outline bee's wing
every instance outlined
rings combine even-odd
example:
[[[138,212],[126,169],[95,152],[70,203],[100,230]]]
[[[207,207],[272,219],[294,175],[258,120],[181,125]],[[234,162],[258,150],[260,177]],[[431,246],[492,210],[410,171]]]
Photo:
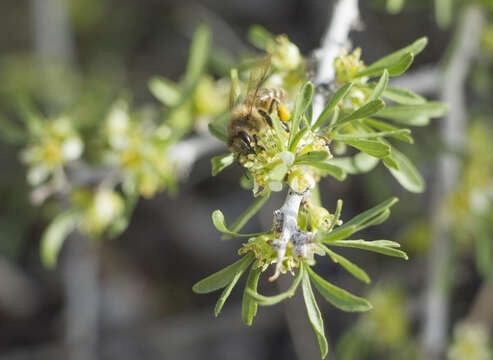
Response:
[[[240,91],[238,76],[238,72],[237,69],[232,69],[230,74],[231,80],[231,85],[229,97],[229,101],[230,109],[232,110],[235,106],[239,97]]]
[[[245,103],[248,109],[248,113],[251,113],[257,94],[259,88],[262,84],[266,76],[270,66],[271,60],[271,56],[269,55],[262,59],[259,64],[254,67],[251,71],[246,94]]]

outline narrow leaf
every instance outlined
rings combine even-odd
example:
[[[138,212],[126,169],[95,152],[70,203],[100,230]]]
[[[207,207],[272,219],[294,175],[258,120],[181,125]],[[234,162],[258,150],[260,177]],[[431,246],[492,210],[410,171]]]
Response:
[[[329,153],[326,151],[310,151],[310,152],[303,154],[296,158],[295,163],[306,161],[323,161],[329,158]]]
[[[263,50],[267,50],[269,44],[275,41],[275,35],[274,35],[268,31],[263,27],[258,25],[254,25],[249,28],[248,34],[248,40],[256,47]]]
[[[222,309],[222,308],[234,287],[243,274],[246,269],[249,265],[250,263],[245,262],[242,267],[238,268],[233,278],[229,284],[223,291],[215,306],[215,308],[214,312],[216,317],[217,317]]]
[[[298,161],[297,160],[296,165],[308,165],[320,170],[325,173],[332,176],[338,180],[341,181],[345,180],[346,174],[343,169],[335,165],[329,163],[325,161],[326,162],[310,161]]]
[[[400,75],[408,69],[412,63],[414,59],[414,54],[409,52],[402,55],[397,58],[391,60],[393,61],[387,61],[381,63],[377,62],[371,65],[355,74],[355,77],[370,76],[378,76],[382,74],[386,70],[388,70],[390,76],[395,76]]]
[[[189,87],[196,82],[205,70],[207,63],[211,46],[211,31],[207,25],[201,24],[196,30],[194,34],[190,48],[190,52],[185,75],[184,78],[184,87]]]
[[[391,87],[387,87],[383,92],[382,96],[390,100],[399,104],[406,105],[417,105],[426,103],[426,99],[419,95],[409,90],[402,89]]]
[[[231,230],[226,226],[224,217],[223,213],[219,210],[215,210],[212,214],[212,219],[213,223],[217,230],[225,234],[231,235],[233,237],[252,237],[260,235],[264,233],[243,234],[239,234]]]
[[[332,139],[342,141],[349,140],[368,139],[384,137],[391,136],[402,135],[406,136],[412,132],[408,129],[397,129],[399,130],[387,131],[378,132],[364,133],[342,134],[335,135]]]
[[[367,71],[369,68],[371,72],[372,71],[378,68],[383,69],[388,68],[390,75],[394,75],[390,69],[392,65],[398,62],[405,56],[411,53],[415,56],[419,54],[426,46],[428,41],[426,37],[423,37],[418,39],[411,44],[380,59],[369,66],[363,71]],[[357,74],[361,77],[362,75]]]
[[[411,130],[407,129],[403,129],[393,126],[381,121],[368,118],[363,121],[373,128],[380,130],[385,133],[395,132],[394,134],[388,135],[398,140],[406,142],[411,144],[414,143],[413,138],[409,135]],[[400,130],[410,130],[405,132],[399,133]]]
[[[422,193],[425,189],[425,182],[421,175],[409,159],[402,153],[394,148],[389,156],[389,158],[397,164],[398,170],[390,166],[385,161],[384,163],[387,167],[396,180],[407,190],[414,193]]]
[[[326,357],[328,352],[328,344],[324,332],[324,326],[322,316],[317,304],[311,287],[310,280],[306,272],[303,277],[302,283],[303,295],[308,317],[316,335],[318,341],[322,359]]]
[[[385,103],[381,100],[373,100],[363,105],[358,109],[352,113],[338,120],[335,124],[329,125],[328,129],[335,128],[339,128],[353,121],[365,118],[370,116],[381,111],[385,107]]]
[[[212,168],[212,175],[215,176],[228,166],[234,163],[236,157],[234,153],[230,153],[222,155],[213,157],[211,160]]]
[[[179,101],[182,94],[179,88],[176,84],[166,78],[155,76],[149,80],[148,85],[149,89],[154,96],[160,101],[167,106],[171,107],[176,105]]]
[[[328,162],[341,168],[348,174],[359,174],[366,173],[372,170],[379,163],[380,159],[374,157],[362,152],[361,152],[352,157],[340,157],[328,160]]]
[[[352,294],[343,289],[336,286],[328,282],[315,273],[311,268],[307,266],[306,269],[316,288],[323,297],[334,306],[344,311],[351,312],[364,312],[372,309],[372,305],[365,299]]]
[[[294,138],[299,129],[302,115],[306,110],[311,102],[314,89],[313,84],[307,81],[303,86],[298,94],[296,99],[290,127],[289,147],[289,151],[294,152],[295,149],[292,146]]]
[[[381,77],[379,81],[370,95],[367,101],[371,101],[376,100],[380,97],[387,87],[389,79],[389,73],[386,68],[383,72]]]
[[[370,279],[367,273],[361,268],[344,257],[334,252],[322,244],[321,246],[324,250],[331,258],[334,262],[339,264],[342,266],[350,273],[358,279],[366,283],[370,283]]]
[[[211,134],[220,140],[224,142],[228,142],[228,137],[226,129],[223,125],[221,125],[213,122],[208,124],[208,128]]]
[[[249,295],[247,291],[248,289],[252,292],[256,292],[261,271],[261,266],[254,269],[254,265],[250,270],[245,289],[243,296],[242,305],[242,319],[245,324],[249,326],[252,326],[253,319],[257,312],[258,306],[257,301]]]
[[[353,240],[339,240],[328,243],[329,246],[335,246],[356,248],[370,251],[390,256],[402,258],[406,260],[409,258],[406,253],[400,250],[395,249],[394,247],[390,247],[384,243],[380,243],[379,240],[375,241]]]
[[[346,96],[352,87],[354,83],[348,82],[338,89],[331,97],[328,101],[324,109],[317,119],[312,127],[312,131],[315,131],[322,126],[323,123],[328,119],[330,114],[341,100]]]
[[[41,239],[40,247],[41,259],[44,265],[49,268],[56,266],[58,254],[65,240],[70,233],[75,230],[81,219],[81,215],[78,211],[72,210],[68,210],[56,216],[46,229]]]
[[[234,278],[239,271],[244,271],[253,261],[255,257],[253,253],[250,252],[239,260],[223,269],[196,283],[192,288],[195,293],[202,294],[209,293],[218,290],[227,286]]]
[[[364,152],[370,155],[378,158],[382,158],[388,156],[391,152],[391,147],[388,145],[378,141],[368,140],[358,140],[354,139],[354,140],[345,139],[343,142]]]
[[[427,102],[426,104],[412,105],[403,105],[387,107],[380,110],[378,112],[375,116],[380,118],[387,119],[410,126],[424,126],[428,124],[430,118],[435,118],[442,117],[446,112],[448,108],[447,108],[446,104],[438,102]]]

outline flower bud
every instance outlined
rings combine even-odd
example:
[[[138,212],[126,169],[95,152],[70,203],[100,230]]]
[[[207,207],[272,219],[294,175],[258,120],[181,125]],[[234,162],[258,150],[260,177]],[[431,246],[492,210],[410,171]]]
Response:
[[[310,220],[310,224],[312,229],[316,229],[322,231],[327,231],[330,225],[332,220],[332,216],[329,211],[322,207],[316,206],[312,206],[309,208]]]
[[[297,169],[289,174],[288,179],[288,183],[292,190],[296,192],[301,193],[314,187],[315,185],[315,181],[312,175],[311,175],[306,171],[302,169]]]

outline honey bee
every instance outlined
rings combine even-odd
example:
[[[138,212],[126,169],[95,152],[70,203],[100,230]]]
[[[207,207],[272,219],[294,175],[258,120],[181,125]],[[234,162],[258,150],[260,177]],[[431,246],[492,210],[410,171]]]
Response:
[[[248,83],[246,96],[242,102],[236,105],[237,96],[234,83],[231,88],[230,99],[230,106],[231,114],[228,126],[228,147],[233,152],[239,154],[247,155],[251,153],[255,153],[255,148],[258,144],[258,134],[267,126],[273,127],[271,116],[276,111],[286,132],[290,132],[286,122],[290,117],[290,113],[287,107],[283,104],[287,99],[287,94],[285,90],[281,88],[261,88],[270,66],[270,57],[266,57],[259,66],[252,70]]]

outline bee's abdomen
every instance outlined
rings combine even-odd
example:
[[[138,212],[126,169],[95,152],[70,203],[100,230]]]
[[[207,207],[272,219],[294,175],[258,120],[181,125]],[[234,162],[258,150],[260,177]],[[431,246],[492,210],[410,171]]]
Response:
[[[270,114],[274,109],[275,103],[282,103],[286,101],[287,95],[284,89],[278,88],[262,88],[258,90],[256,102],[256,106]]]

